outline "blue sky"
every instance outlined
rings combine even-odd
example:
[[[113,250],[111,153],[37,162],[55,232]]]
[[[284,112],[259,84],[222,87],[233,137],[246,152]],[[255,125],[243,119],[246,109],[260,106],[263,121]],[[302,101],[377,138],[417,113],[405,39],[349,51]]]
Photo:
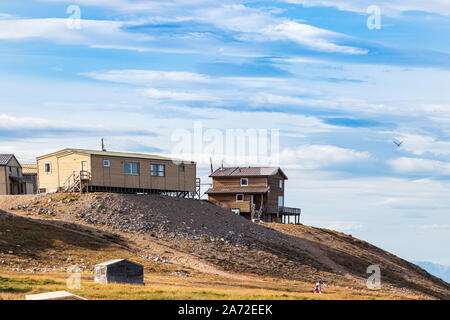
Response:
[[[171,134],[181,129],[192,130],[195,120],[201,120],[204,129],[280,129],[280,164],[288,175],[286,205],[302,207],[304,224],[333,228],[360,237],[407,259],[450,264],[450,252],[446,245],[450,242],[450,4],[440,0],[424,1],[416,0],[368,1],[363,0],[311,1],[294,0],[264,1],[169,0],[165,1],[97,0],[31,0],[0,2],[0,152],[13,152],[24,162],[32,161],[36,156],[67,147],[98,148],[102,136],[110,150],[170,154],[174,144]],[[381,11],[381,29],[369,29],[367,7],[377,5]],[[81,12],[80,29],[69,28],[67,7],[76,4]],[[206,181],[208,165],[200,161],[197,173]],[[399,150],[391,143],[395,139],[405,141]],[[216,167],[223,159],[215,157]]]

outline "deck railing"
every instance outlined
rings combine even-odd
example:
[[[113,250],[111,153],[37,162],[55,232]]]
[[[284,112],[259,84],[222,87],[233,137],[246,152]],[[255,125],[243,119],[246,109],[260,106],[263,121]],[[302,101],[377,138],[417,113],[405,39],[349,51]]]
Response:
[[[290,207],[280,206],[279,209],[280,212],[286,214],[299,215],[301,214],[301,210],[300,208],[296,208]]]
[[[295,215],[300,215],[301,213],[301,209],[299,208],[288,207],[284,206],[271,205],[267,205],[265,206],[264,207],[264,212],[268,214],[276,214]]]

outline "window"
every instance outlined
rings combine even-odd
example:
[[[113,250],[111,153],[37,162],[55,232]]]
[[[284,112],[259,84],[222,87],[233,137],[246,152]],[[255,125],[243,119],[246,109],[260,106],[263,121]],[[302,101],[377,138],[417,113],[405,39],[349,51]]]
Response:
[[[185,171],[185,167],[182,165],[183,166],[179,166],[179,172],[184,172]]]
[[[103,166],[106,167],[110,167],[110,160],[103,160]]]
[[[243,202],[244,200],[244,195],[242,194],[237,194],[236,197],[236,202]]]
[[[284,188],[283,187],[283,180],[280,180],[279,183],[280,189]]]
[[[241,178],[241,186],[248,186],[248,178]]]
[[[280,207],[284,206],[284,197],[282,196],[278,196],[278,206],[282,206]]]
[[[12,167],[9,167],[9,175],[12,175]]]
[[[44,167],[45,173],[50,173],[51,171],[51,163],[45,163]]]
[[[125,174],[130,175],[139,175],[139,164],[134,162],[125,162]]]
[[[155,176],[164,177],[165,175],[165,165],[153,164],[151,166],[151,176]]]

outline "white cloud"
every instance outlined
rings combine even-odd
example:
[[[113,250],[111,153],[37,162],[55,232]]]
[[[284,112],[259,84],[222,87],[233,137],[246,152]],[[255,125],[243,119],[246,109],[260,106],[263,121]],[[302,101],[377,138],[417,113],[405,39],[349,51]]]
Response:
[[[359,222],[351,221],[332,221],[325,227],[328,229],[344,232],[353,231],[358,231],[362,229],[364,225]]]
[[[187,72],[167,71],[145,70],[111,70],[104,72],[92,72],[80,73],[80,75],[89,77],[98,80],[131,84],[138,85],[151,85],[168,81],[173,82],[196,82],[203,83],[212,81],[208,76],[202,74]]]
[[[446,229],[450,229],[450,225],[434,224],[430,224],[432,225],[424,225],[420,226],[421,229],[432,230]]]
[[[149,36],[135,33],[130,33],[123,31],[124,26],[129,26],[132,24],[118,21],[90,20],[81,19],[81,29],[71,29],[68,25],[68,19],[54,18],[46,19],[0,19],[0,40],[9,40],[11,41],[24,40],[45,39],[59,44],[72,45],[84,45],[97,48],[106,47],[121,49],[143,51],[147,50],[142,44],[143,41],[149,41],[153,39]]]
[[[16,17],[15,15],[3,13],[0,13],[0,18],[1,20],[6,19],[12,19]]]
[[[280,154],[280,161],[282,166],[290,168],[303,169],[313,169],[330,167],[358,161],[364,161],[371,158],[370,153],[358,151],[351,149],[347,149],[329,145],[306,145],[295,148],[288,148],[283,150]]]
[[[6,114],[0,114],[0,128],[5,129],[18,129],[23,128],[34,129],[49,128],[54,126],[54,123],[48,120],[34,117],[18,117],[10,116]]]
[[[400,173],[408,173],[412,174],[416,173],[425,174],[450,175],[450,163],[436,160],[416,158],[401,157],[392,160],[388,160],[388,164],[396,171]]]
[[[281,0],[285,2],[297,4],[301,4],[307,7],[316,6],[337,7],[339,10],[365,13],[368,7],[372,5],[376,5],[380,7],[382,11],[382,14],[391,15],[397,15],[400,13],[407,11],[421,11],[445,15],[450,15],[450,2],[446,0],[380,0],[376,1],[370,0],[332,0],[334,1],[326,0]]]
[[[440,141],[435,137],[413,134],[403,134],[397,139],[404,142],[401,147],[411,153],[417,155],[423,155],[428,153],[439,156],[446,155],[450,155],[450,141]]]
[[[148,97],[156,99],[165,99],[183,101],[199,101],[204,100],[209,101],[217,99],[213,96],[205,93],[199,93],[185,92],[166,90],[161,90],[153,88],[139,90],[142,94]]]
[[[173,46],[167,47],[157,41],[165,38],[160,35],[154,44],[143,45],[143,41],[149,42],[155,39],[143,34],[123,32],[123,27],[149,23],[191,21],[215,26],[225,31],[233,31],[238,33],[234,35],[238,40],[249,41],[290,41],[314,50],[318,51],[357,55],[366,54],[367,50],[336,43],[349,37],[348,36],[284,18],[274,17],[274,9],[258,8],[253,8],[240,4],[221,5],[219,1],[199,1],[191,2],[185,1],[157,2],[105,1],[101,0],[93,1],[78,0],[73,2],[80,5],[106,6],[121,11],[139,13],[143,16],[132,22],[89,20],[81,19],[82,30],[70,30],[67,26],[68,19],[8,19],[8,23],[4,20],[0,20],[0,39],[15,40],[23,40],[37,38],[48,39],[63,44],[87,45],[96,48],[108,48],[143,51],[151,50],[176,52]],[[241,53],[235,51],[237,47],[231,44],[231,48],[217,47],[216,37],[210,37],[209,33],[189,32],[179,35],[172,35],[172,42],[177,38],[183,42],[183,51],[192,50],[200,54],[206,50],[219,51],[224,55],[256,55],[250,51],[238,49]],[[189,48],[184,40],[193,39],[199,42],[197,46]],[[209,39],[207,47],[200,48],[201,42]],[[49,0],[46,2],[62,2],[58,0]]]
[[[344,35],[333,32],[308,25],[291,21],[287,21],[280,24],[264,28],[261,32],[269,37],[270,40],[289,40],[304,45],[309,48],[325,52],[337,52],[346,54],[359,55],[367,54],[368,50],[347,46],[339,45],[335,44],[333,40],[336,39],[343,38]]]
[[[213,24],[225,30],[229,30],[242,33],[238,38],[242,40],[265,41],[291,41],[318,51],[329,52],[334,52],[346,54],[365,54],[369,52],[363,49],[335,44],[336,40],[347,38],[345,35],[297,22],[284,18],[276,18],[270,14],[270,12],[259,9],[250,8],[240,4],[234,5],[225,5],[221,7],[201,9],[196,12],[195,19],[199,21]]]

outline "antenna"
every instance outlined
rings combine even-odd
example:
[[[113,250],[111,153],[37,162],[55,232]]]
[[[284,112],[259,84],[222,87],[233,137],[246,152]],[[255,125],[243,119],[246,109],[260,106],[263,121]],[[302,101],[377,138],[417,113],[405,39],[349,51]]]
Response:
[[[102,137],[101,140],[101,147],[102,151],[106,151],[104,143],[104,139]]]
[[[212,157],[210,157],[210,166],[211,174],[213,174],[213,170]]]

